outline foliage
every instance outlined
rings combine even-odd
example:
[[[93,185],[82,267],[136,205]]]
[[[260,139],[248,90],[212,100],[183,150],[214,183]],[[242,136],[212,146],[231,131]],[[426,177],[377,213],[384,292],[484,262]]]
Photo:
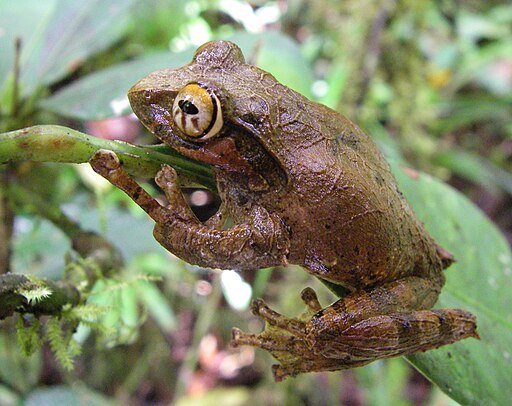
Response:
[[[512,99],[512,7],[504,2],[438,2],[430,0],[396,2],[324,1],[257,2],[255,7],[242,0],[199,1],[157,0],[141,3],[127,0],[78,2],[25,0],[0,4],[0,133],[38,124],[61,122],[76,128],[82,121],[102,119],[130,112],[125,93],[136,80],[157,69],[187,64],[195,47],[208,39],[220,37],[237,41],[250,61],[273,73],[283,83],[346,114],[372,134],[394,165],[402,189],[433,235],[456,255],[458,263],[447,271],[448,282],[438,305],[462,307],[477,313],[482,342],[471,340],[411,358],[413,363],[448,394],[462,403],[505,403],[510,396],[507,371],[510,365],[510,248],[498,231],[472,204],[437,179],[403,170],[408,164],[453,183],[493,211],[502,228],[512,224],[509,213],[512,191],[510,154]],[[400,360],[376,363],[348,374],[306,375],[277,386],[260,379],[257,388],[222,389],[223,376],[207,356],[233,360],[223,349],[205,351],[203,336],[229,338],[229,327],[254,321],[222,304],[243,286],[238,284],[227,294],[219,276],[172,259],[151,238],[151,223],[120,194],[86,173],[67,166],[24,162],[85,162],[98,147],[149,157],[141,167],[139,159],[133,159],[133,172],[148,177],[162,161],[175,165],[197,183],[208,184],[209,170],[155,147],[142,148],[90,137],[58,126],[31,128],[29,148],[24,148],[14,132],[0,137],[0,161],[13,160],[0,172],[0,214],[11,212],[4,202],[10,201],[18,216],[14,227],[12,271],[57,280],[69,278],[78,285],[84,302],[44,321],[27,315],[17,318],[17,335],[22,351],[32,355],[24,360],[15,350],[7,320],[0,336],[0,404],[14,404],[18,401],[81,404],[86,397],[96,404],[111,404],[94,390],[138,401],[175,399],[186,405],[194,386],[211,380],[217,389],[203,396],[217,402],[243,404],[252,398],[270,404],[324,401],[336,404],[349,385],[365,403],[409,404],[403,393],[411,373]],[[276,271],[243,276],[287,314],[297,311],[296,295],[306,283],[315,283],[298,271]],[[117,246],[125,262],[102,273],[75,254],[70,254],[71,235],[84,229],[98,231]],[[39,387],[45,339],[65,369],[70,369],[79,344],[83,347],[73,372],[66,372],[45,359],[44,367],[57,383],[75,381],[87,386]],[[45,288],[19,292],[33,305],[49,298]],[[241,372],[248,364],[240,356],[235,363]],[[259,368],[268,373],[269,361]],[[151,393],[142,393],[150,381]]]

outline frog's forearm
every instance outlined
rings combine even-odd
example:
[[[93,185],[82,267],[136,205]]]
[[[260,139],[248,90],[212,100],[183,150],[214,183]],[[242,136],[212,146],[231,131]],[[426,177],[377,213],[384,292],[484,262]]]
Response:
[[[286,247],[277,246],[278,241],[287,241],[280,221],[263,210],[255,210],[253,224],[238,224],[227,230],[222,230],[217,226],[223,221],[218,219],[210,223],[204,224],[199,222],[186,202],[181,191],[175,170],[168,166],[164,166],[154,179],[158,185],[165,193],[171,209],[165,211],[157,222],[154,232],[155,238],[167,249],[186,261],[195,264],[208,267],[232,269],[234,262],[239,269],[255,269],[286,263],[285,253]],[[282,239],[276,238],[277,235],[283,235]]]
[[[217,230],[199,222],[183,198],[175,171],[166,165],[156,176],[156,181],[165,193],[170,205],[169,209],[162,206],[131,178],[123,168],[115,154],[110,151],[100,150],[93,157],[90,162],[94,170],[121,189],[141,207],[145,210],[156,223],[154,233],[155,237],[164,247],[189,263],[215,268],[233,268],[233,262],[242,269],[257,269],[274,265],[286,264],[287,246],[283,243],[286,239],[279,221],[266,213],[258,213],[255,225],[245,224],[235,226],[227,230]],[[275,238],[281,234],[284,238]]]
[[[210,229],[201,224],[192,224],[176,220],[163,227],[156,225],[154,232],[155,238],[167,249],[187,262],[205,267],[227,269],[233,269],[233,263],[237,264],[236,269],[257,269],[278,264],[284,260],[279,257],[279,253],[270,246],[270,239],[248,225],[237,226],[227,230],[220,230]],[[261,254],[268,248],[267,255]]]

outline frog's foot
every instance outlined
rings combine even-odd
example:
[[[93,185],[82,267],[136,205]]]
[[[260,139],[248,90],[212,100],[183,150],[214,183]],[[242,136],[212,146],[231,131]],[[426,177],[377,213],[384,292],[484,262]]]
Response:
[[[276,381],[305,372],[333,371],[361,366],[380,359],[412,354],[416,352],[429,350],[470,337],[479,338],[476,329],[476,319],[471,313],[458,309],[425,310],[407,311],[386,315],[371,316],[347,325],[345,322],[349,315],[336,313],[332,306],[322,310],[312,289],[306,289],[301,296],[307,305],[307,310],[302,316],[296,319],[287,318],[272,310],[262,300],[255,300],[252,311],[266,321],[265,330],[259,334],[250,334],[233,329],[233,346],[248,345],[268,350],[281,363],[273,367],[274,376]]]
[[[322,308],[313,289],[307,288],[302,291],[301,296],[307,307],[304,313],[297,318],[288,318],[271,309],[260,298],[253,301],[251,309],[254,314],[264,319],[266,323],[264,332],[257,334],[248,334],[234,327],[232,334],[232,346],[237,347],[241,345],[247,345],[261,348],[270,352],[281,364],[273,366],[273,373],[276,381],[281,381],[289,376],[295,376],[300,373],[307,372],[333,370],[339,369],[340,360],[328,358],[313,351],[306,335],[307,321]]]

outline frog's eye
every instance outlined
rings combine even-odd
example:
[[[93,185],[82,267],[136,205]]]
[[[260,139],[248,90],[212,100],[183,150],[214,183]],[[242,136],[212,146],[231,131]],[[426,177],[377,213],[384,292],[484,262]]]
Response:
[[[212,137],[218,133],[223,125],[221,106],[219,100],[215,94],[194,83],[187,85],[179,91],[174,101],[172,109],[172,114],[174,122],[185,135],[198,139],[204,140]]]

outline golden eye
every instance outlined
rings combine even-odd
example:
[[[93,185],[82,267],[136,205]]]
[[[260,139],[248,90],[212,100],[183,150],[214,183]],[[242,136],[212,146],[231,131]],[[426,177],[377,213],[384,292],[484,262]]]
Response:
[[[187,85],[179,91],[173,103],[172,112],[173,120],[180,130],[187,136],[203,140],[210,138],[215,135],[221,130],[223,123],[221,107],[219,100],[215,94],[203,88],[197,84],[193,83]]]

